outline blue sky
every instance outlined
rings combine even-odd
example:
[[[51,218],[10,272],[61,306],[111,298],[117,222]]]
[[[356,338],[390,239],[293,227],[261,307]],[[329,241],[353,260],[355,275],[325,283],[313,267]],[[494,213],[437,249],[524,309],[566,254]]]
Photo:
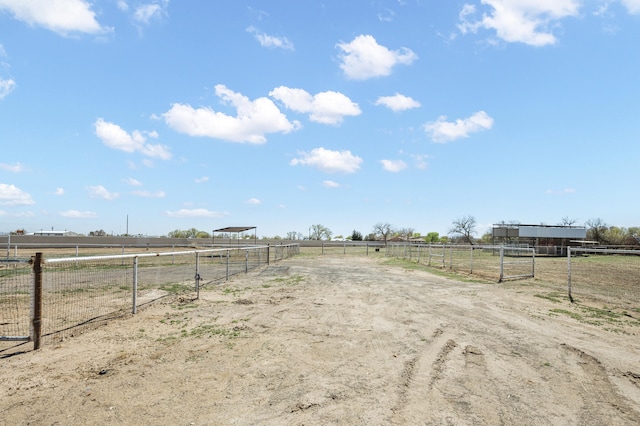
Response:
[[[640,153],[640,0],[473,0],[451,1],[401,0],[338,1],[72,0],[0,0],[0,231],[52,229],[86,233],[101,229],[114,234],[129,234],[165,235],[172,230],[194,228],[207,231],[227,226],[258,226],[258,236],[285,236],[289,231],[307,235],[310,225],[323,224],[336,235],[368,234],[376,223],[387,222],[396,227],[447,234],[453,220],[470,214],[476,218],[479,235],[499,221],[554,225],[567,216],[581,224],[596,218],[621,227],[640,226],[640,192],[637,188]]]

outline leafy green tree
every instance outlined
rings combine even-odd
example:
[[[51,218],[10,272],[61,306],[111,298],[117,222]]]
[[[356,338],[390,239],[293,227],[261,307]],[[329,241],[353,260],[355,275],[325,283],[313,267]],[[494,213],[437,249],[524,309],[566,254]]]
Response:
[[[354,241],[362,241],[363,239],[363,237],[361,233],[355,230],[354,229],[351,235],[351,240]]]
[[[322,239],[330,240],[332,235],[332,231],[328,228],[320,224],[310,226],[310,239],[313,240],[324,240]]]
[[[440,238],[439,233],[437,232],[429,232],[425,238],[425,241],[428,243],[435,243],[439,242]]]

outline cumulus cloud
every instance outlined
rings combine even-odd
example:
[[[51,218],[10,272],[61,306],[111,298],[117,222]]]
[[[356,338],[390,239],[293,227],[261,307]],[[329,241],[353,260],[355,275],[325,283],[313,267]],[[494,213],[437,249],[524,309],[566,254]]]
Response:
[[[70,218],[76,218],[81,219],[90,218],[94,218],[98,217],[97,213],[89,211],[67,210],[68,211],[63,211],[59,213],[61,217]]]
[[[300,152],[300,158],[291,159],[290,165],[300,165],[314,167],[321,171],[328,173],[354,173],[360,168],[360,164],[363,162],[362,158],[352,154],[351,151],[337,151],[329,150],[321,147],[313,149],[311,152]]]
[[[251,25],[246,31],[254,35],[255,39],[259,42],[261,46],[269,48],[278,48],[294,51],[294,45],[285,37],[279,37],[268,35],[260,31]]]
[[[557,39],[551,30],[561,19],[579,15],[580,0],[481,0],[481,4],[488,5],[489,13],[483,13],[480,19],[476,18],[478,12],[475,6],[470,4],[465,4],[459,15],[460,23],[457,28],[464,34],[469,32],[476,33],[479,29],[494,30],[498,38],[507,42],[519,42],[534,46],[542,46],[556,43]]]
[[[203,183],[208,181],[211,179],[207,176],[204,176],[193,180],[197,183]]]
[[[167,160],[171,158],[171,154],[168,147],[163,145],[146,143],[147,138],[157,138],[158,134],[154,131],[148,132],[143,132],[135,130],[130,134],[118,125],[113,123],[107,122],[100,118],[94,123],[96,136],[106,145],[111,148],[130,153],[137,152],[149,157]]]
[[[166,211],[165,214],[170,217],[177,218],[192,218],[196,217],[219,218],[228,215],[228,213],[223,213],[209,210],[200,208],[202,209],[182,209],[175,211]]]
[[[36,204],[29,193],[25,192],[12,184],[8,184],[0,183],[0,205],[12,206],[29,205]]]
[[[139,190],[137,191],[133,191],[132,193],[133,195],[145,198],[164,198],[166,195],[164,191],[157,191],[153,192],[145,190]]]
[[[375,103],[375,105],[382,105],[396,112],[420,107],[422,105],[420,103],[409,97],[397,93],[393,96],[383,96],[379,97]]]
[[[124,182],[132,186],[142,186],[143,184],[139,181],[136,179],[130,177],[126,179],[124,179]]]
[[[23,172],[25,170],[24,166],[20,163],[19,162],[15,164],[10,164],[0,163],[0,169],[10,172],[17,173]]]
[[[84,0],[0,0],[0,9],[11,13],[15,19],[33,26],[40,26],[62,35],[67,35],[72,33],[100,34],[111,30],[99,24],[89,2]]]
[[[168,0],[163,0],[161,1],[157,1],[155,2],[142,4],[136,7],[135,11],[133,13],[133,18],[136,22],[147,25],[154,19],[161,19],[162,17],[167,15],[167,11],[169,2]],[[128,10],[128,5],[124,8],[120,5],[121,10]]]
[[[404,161],[400,160],[390,160],[384,159],[380,161],[382,165],[384,170],[391,172],[399,172],[407,168],[407,164]]]
[[[101,198],[107,200],[112,200],[118,198],[119,194],[115,192],[108,191],[105,187],[101,185],[95,186],[89,186],[88,188],[89,194],[91,198]]]
[[[330,188],[336,188],[341,187],[341,184],[331,180],[325,180],[322,182],[323,186]]]
[[[221,112],[217,112],[208,107],[194,108],[189,105],[176,103],[163,116],[168,126],[179,132],[192,136],[203,136],[235,142],[246,142],[260,144],[266,142],[266,133],[288,133],[301,127],[298,122],[290,122],[286,117],[270,99],[262,97],[252,101],[246,96],[229,90],[226,86],[220,84],[215,86],[216,95],[223,101],[236,109],[236,116],[231,116]]]
[[[621,0],[622,4],[626,7],[629,13],[634,14],[640,14],[640,0]]]
[[[54,194],[54,195],[61,196],[65,194],[65,192],[64,188],[59,187],[55,189]]]
[[[374,37],[370,35],[359,35],[350,42],[337,44],[337,47],[343,52],[338,56],[341,61],[340,66],[347,78],[358,80],[365,80],[371,78],[386,76],[390,75],[394,67],[399,64],[408,65],[415,61],[418,57],[414,52],[407,48],[403,48],[393,51],[383,46],[378,44]]]
[[[493,125],[493,119],[484,111],[475,112],[471,117],[464,119],[458,119],[454,122],[450,122],[446,121],[447,116],[440,116],[436,121],[425,124],[424,128],[426,132],[434,142],[442,143],[446,143],[457,139],[469,137],[470,133],[473,133],[490,129]]]
[[[261,200],[260,200],[256,198],[251,198],[247,200],[246,199],[245,203],[254,205],[258,205],[261,204]]]
[[[0,100],[2,100],[14,90],[16,86],[16,82],[12,79],[1,79],[0,77]]]
[[[283,103],[287,108],[296,112],[309,114],[309,120],[324,124],[338,125],[343,121],[345,116],[356,116],[362,114],[358,105],[342,93],[332,91],[320,92],[314,96],[302,89],[290,88],[281,85],[270,92],[269,96]]]

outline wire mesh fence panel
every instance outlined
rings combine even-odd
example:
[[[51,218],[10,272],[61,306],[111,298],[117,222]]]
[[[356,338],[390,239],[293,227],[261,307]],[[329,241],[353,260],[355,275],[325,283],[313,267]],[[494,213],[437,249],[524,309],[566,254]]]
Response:
[[[60,339],[73,335],[81,330],[100,324],[111,318],[123,315],[131,311],[133,270],[131,261],[123,262],[123,259],[102,259],[89,261],[83,260],[68,260],[52,263],[46,263],[43,272],[43,288],[42,325],[43,341]]]
[[[15,340],[26,340],[30,334],[30,295],[32,279],[30,264],[26,261],[13,261],[0,263],[0,350],[15,344]]]
[[[618,306],[630,309],[636,312],[640,312],[640,251],[618,250],[593,250],[571,249],[568,258],[568,277],[570,296],[577,302],[600,302],[610,306]]]

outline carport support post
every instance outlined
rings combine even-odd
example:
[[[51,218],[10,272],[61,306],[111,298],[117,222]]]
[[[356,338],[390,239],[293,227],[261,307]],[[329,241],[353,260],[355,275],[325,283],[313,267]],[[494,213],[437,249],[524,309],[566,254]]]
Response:
[[[41,346],[42,326],[42,294],[43,272],[42,268],[43,258],[43,253],[37,253],[33,258],[32,256],[33,280],[31,315],[31,337],[34,343],[34,350],[38,350]]]

